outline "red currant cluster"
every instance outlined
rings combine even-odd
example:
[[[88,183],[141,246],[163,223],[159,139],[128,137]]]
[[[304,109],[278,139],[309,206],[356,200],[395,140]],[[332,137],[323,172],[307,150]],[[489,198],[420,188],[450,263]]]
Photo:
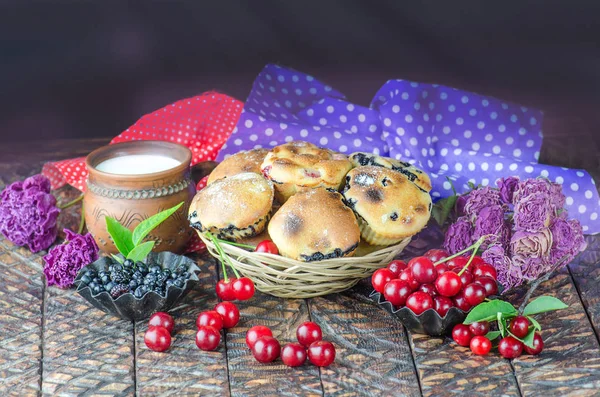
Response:
[[[144,336],[144,341],[147,347],[152,350],[158,352],[164,352],[171,346],[171,336],[174,326],[174,320],[168,313],[162,312],[157,312],[151,316],[148,323],[149,327]]]
[[[498,294],[498,288],[496,280],[497,276],[495,269],[478,256],[467,257],[454,255],[450,256],[446,251],[439,249],[432,249],[422,256],[411,259],[408,264],[400,260],[394,260],[385,268],[377,270],[372,277],[372,285],[375,290],[383,295],[386,300],[396,307],[401,307],[405,306],[418,315],[429,309],[434,309],[441,317],[445,316],[451,307],[456,307],[465,312],[484,301],[486,297]]]
[[[287,344],[282,348],[277,340],[273,336],[272,332],[268,327],[260,325],[250,328],[246,334],[246,343],[257,361],[263,363],[268,363],[273,361],[280,357],[285,365],[295,367],[303,365],[308,357],[309,361],[316,366],[323,367],[329,366],[335,360],[335,348],[331,342],[323,341],[321,328],[315,322],[305,322],[298,327],[296,334],[299,343],[292,342]]]
[[[507,335],[501,339],[498,345],[498,350],[501,356],[508,359],[518,358],[524,350],[529,354],[536,355],[542,352],[544,345],[543,340],[540,333],[536,332],[533,339],[533,347],[529,347],[516,338],[523,338],[529,333],[529,320],[523,316],[516,316],[510,322],[508,326],[508,330],[511,335]],[[457,344],[465,347],[469,347],[472,352],[477,355],[485,355],[489,353],[492,347],[492,342],[487,337],[490,327],[488,322],[475,322],[469,325],[459,324],[454,327],[452,333],[452,337]]]

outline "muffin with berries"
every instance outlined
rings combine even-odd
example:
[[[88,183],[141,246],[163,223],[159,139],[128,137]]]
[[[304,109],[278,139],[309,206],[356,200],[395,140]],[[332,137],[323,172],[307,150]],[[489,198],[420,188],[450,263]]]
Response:
[[[239,152],[227,158],[217,165],[213,171],[211,172],[207,181],[207,185],[208,185],[219,179],[229,177],[240,173],[251,172],[259,174],[261,173],[261,165],[269,151],[268,149],[254,149],[252,150]]]

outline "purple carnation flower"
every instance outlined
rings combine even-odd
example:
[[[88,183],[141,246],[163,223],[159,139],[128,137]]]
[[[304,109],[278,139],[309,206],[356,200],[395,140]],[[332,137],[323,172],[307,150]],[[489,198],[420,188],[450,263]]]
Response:
[[[541,192],[534,192],[526,196],[521,196],[518,201],[515,201],[514,214],[514,222],[516,230],[536,231],[549,226],[552,210],[550,203],[550,196]]]
[[[463,250],[472,245],[472,238],[473,228],[468,218],[466,217],[461,217],[447,229],[443,246],[449,253],[453,254]]]
[[[28,245],[32,253],[48,248],[55,240],[57,236],[57,219],[60,211],[56,206],[56,198],[50,194],[50,181],[42,175],[36,175],[21,181],[15,182],[7,186],[0,195],[0,232],[9,240],[19,246]]]
[[[465,213],[464,209],[469,196],[468,194],[466,195],[461,195],[457,197],[456,208],[456,212],[459,217],[465,215]]]
[[[526,197],[534,193],[541,193],[549,198],[549,203],[555,211],[562,209],[565,203],[565,197],[562,191],[562,186],[542,178],[538,178],[536,179],[530,179],[520,182],[514,194],[513,199],[514,203],[521,201]]]
[[[504,219],[504,208],[499,205],[493,205],[495,206],[486,207],[481,210],[475,221],[475,227],[473,233],[473,240],[477,240],[483,236],[490,235],[482,245],[482,249],[485,249],[489,244],[494,243],[507,244],[510,237],[510,230]]]
[[[482,209],[490,206],[501,205],[500,195],[497,189],[493,189],[489,187],[485,187],[480,189],[474,190],[470,193],[466,202],[464,208],[465,213],[470,216],[477,216]]]
[[[498,276],[498,280],[507,290],[513,288],[521,283],[520,278],[521,274],[519,269],[514,269],[510,258],[506,254],[504,246],[497,244],[493,244],[486,249],[481,255],[483,260],[487,263],[491,265],[496,269]]]
[[[513,258],[518,255],[525,257],[546,257],[549,255],[553,242],[552,234],[549,228],[544,228],[536,232],[518,231],[513,234],[510,243],[510,248]]]
[[[507,178],[500,178],[496,183],[499,189],[500,198],[504,203],[509,204],[513,204],[513,198],[515,190],[519,183],[519,178],[515,177],[509,177]]]
[[[48,285],[56,285],[61,288],[67,288],[72,286],[77,274],[80,269],[98,259],[98,247],[90,233],[83,235],[77,234],[65,228],[66,238],[65,243],[55,246],[43,258],[45,262],[44,271]]]

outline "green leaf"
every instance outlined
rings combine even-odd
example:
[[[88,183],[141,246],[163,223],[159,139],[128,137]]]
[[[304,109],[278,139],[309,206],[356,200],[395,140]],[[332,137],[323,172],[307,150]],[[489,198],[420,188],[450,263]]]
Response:
[[[432,216],[440,226],[444,225],[453,208],[455,207],[458,196],[454,195],[438,201],[434,206],[432,210]]]
[[[177,205],[171,208],[154,215],[143,221],[137,225],[133,232],[133,242],[136,246],[141,243],[144,238],[154,229],[158,226],[179,209],[184,203],[183,201]]]
[[[484,336],[491,341],[492,341],[497,338],[501,335],[500,331],[490,331]]]
[[[528,304],[523,311],[523,315],[527,316],[540,313],[557,310],[564,309],[569,306],[564,303],[555,297],[549,296],[542,296],[537,298]]]
[[[525,345],[531,348],[534,348],[534,342],[535,328],[531,329],[522,341]]]
[[[453,180],[450,177],[446,176],[446,180],[448,181],[451,186],[452,189],[455,196],[457,195],[457,192],[454,186]]]
[[[535,329],[538,329],[536,330],[541,331],[541,327],[539,323],[533,317],[529,316],[527,316],[528,320],[531,322]]]
[[[129,254],[126,258],[135,262],[139,261],[143,261],[146,257],[152,250],[156,242],[154,241],[149,241],[136,246]]]
[[[107,227],[107,231],[110,235],[116,247],[123,256],[127,257],[130,251],[134,248],[134,244],[132,238],[132,232],[127,228],[121,225],[118,221],[111,217],[107,216],[106,215],[105,219]]]
[[[117,255],[113,254],[110,256],[112,256],[114,260],[121,264],[125,263],[124,262],[124,259],[121,257]]]
[[[505,337],[506,333],[508,332],[505,321],[504,321],[502,313],[498,312],[496,318],[497,316],[497,320],[499,331],[502,337]]]
[[[510,303],[498,299],[484,302],[473,308],[469,313],[463,323],[468,325],[474,322],[485,321],[490,321],[497,318],[498,313],[502,313],[504,315],[516,315],[517,311]]]

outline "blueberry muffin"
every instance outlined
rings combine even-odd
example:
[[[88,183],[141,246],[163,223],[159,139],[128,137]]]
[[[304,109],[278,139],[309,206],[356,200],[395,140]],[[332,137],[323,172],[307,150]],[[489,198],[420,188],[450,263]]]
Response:
[[[275,192],[277,200],[283,203],[290,197],[303,189],[321,187],[339,190],[343,182],[344,175],[352,168],[352,164],[345,155],[321,148],[307,142],[295,141],[274,148],[266,156],[261,166],[262,174],[275,184]]]
[[[299,192],[288,199],[274,215],[268,227],[269,234],[276,245],[281,255],[305,262],[316,261],[353,255],[360,241],[360,233],[357,221],[353,211],[344,204],[340,193],[322,188],[316,188]]]
[[[260,234],[265,228],[270,217],[274,196],[273,184],[261,175],[254,173],[241,173],[225,178],[216,180],[197,193],[190,206],[189,213],[189,219],[191,226],[197,230],[199,234],[209,232],[222,239],[232,240],[250,237]]]
[[[261,173],[260,167],[265,157],[269,151],[268,149],[255,149],[247,151],[242,151],[231,156],[221,162],[211,173],[207,181],[207,185],[208,185],[217,180],[241,173],[248,172]]]
[[[431,213],[432,201],[429,194],[414,183],[403,173],[379,166],[360,166],[350,171],[346,177],[346,181],[343,192],[346,203],[356,214],[363,239],[371,245],[390,245],[398,242],[417,233],[427,224]]]
[[[365,166],[374,166],[386,168],[399,172],[406,176],[410,181],[414,183],[422,190],[426,192],[431,191],[431,182],[429,177],[426,173],[410,164],[405,162],[390,158],[362,152],[357,152],[350,155],[349,159],[353,164],[354,167]]]

